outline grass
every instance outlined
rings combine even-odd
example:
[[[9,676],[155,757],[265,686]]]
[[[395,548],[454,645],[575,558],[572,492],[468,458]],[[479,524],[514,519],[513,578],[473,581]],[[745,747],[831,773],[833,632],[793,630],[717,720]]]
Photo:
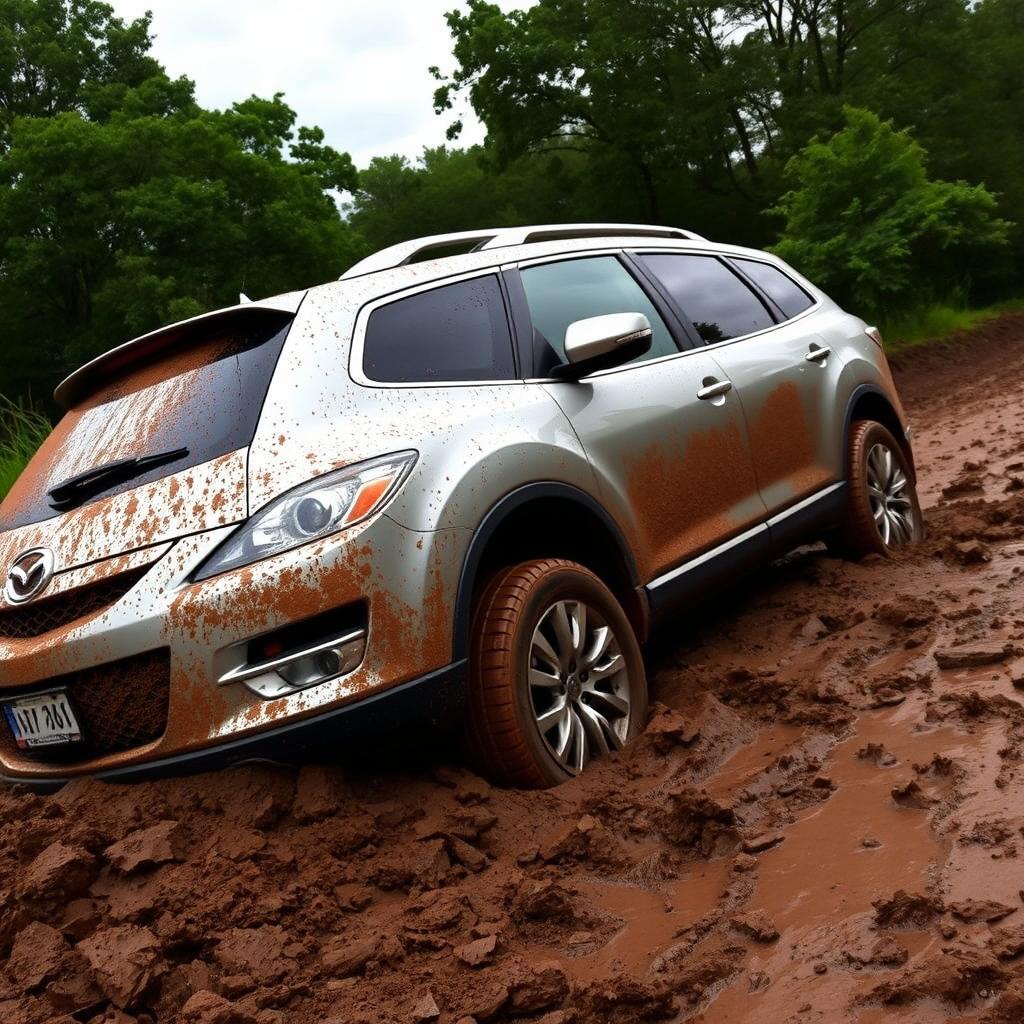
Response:
[[[1024,310],[1024,299],[1015,299],[979,309],[970,309],[954,305],[934,305],[921,310],[885,321],[880,325],[888,352],[896,352],[942,339],[958,332],[975,327],[1004,313]]]
[[[30,407],[0,396],[0,500],[5,496],[35,452],[52,430],[52,425],[46,416]]]

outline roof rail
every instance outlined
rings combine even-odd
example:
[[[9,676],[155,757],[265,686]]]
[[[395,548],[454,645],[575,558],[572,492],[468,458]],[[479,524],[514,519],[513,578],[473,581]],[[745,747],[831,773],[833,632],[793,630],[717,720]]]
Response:
[[[531,225],[506,228],[483,229],[427,236],[400,243],[383,249],[358,262],[341,276],[343,280],[405,265],[426,253],[462,246],[470,246],[470,251],[480,251],[540,241],[590,237],[625,236],[660,237],[703,241],[702,236],[680,228],[656,225],[620,223],[571,223],[562,224]]]

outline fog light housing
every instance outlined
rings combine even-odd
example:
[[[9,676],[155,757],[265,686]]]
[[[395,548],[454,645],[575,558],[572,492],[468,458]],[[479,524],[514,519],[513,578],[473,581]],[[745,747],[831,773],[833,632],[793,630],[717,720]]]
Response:
[[[301,654],[276,667],[273,675],[269,674],[248,679],[246,684],[250,690],[265,698],[279,697],[332,680],[355,670],[362,661],[365,651],[365,637],[358,637],[328,648]]]
[[[347,675],[359,667],[365,655],[367,632],[365,603],[359,602],[354,605],[324,613],[286,626],[267,634],[232,645],[217,653],[218,685],[224,686],[241,683],[252,692],[266,699],[275,699]]]

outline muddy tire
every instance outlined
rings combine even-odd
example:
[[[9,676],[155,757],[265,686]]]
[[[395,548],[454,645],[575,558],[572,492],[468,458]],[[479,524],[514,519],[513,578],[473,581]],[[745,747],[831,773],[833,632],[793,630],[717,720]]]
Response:
[[[844,557],[858,559],[870,554],[889,555],[898,548],[923,540],[923,519],[916,491],[916,479],[902,448],[887,428],[873,420],[858,420],[851,425],[847,449],[847,497],[844,521],[836,536],[830,539],[830,547]]]
[[[618,748],[633,739],[644,727],[647,711],[647,690],[643,660],[633,629],[617,600],[600,579],[582,565],[559,559],[529,561],[501,571],[483,593],[475,609],[471,640],[469,711],[469,749],[483,772],[499,784],[536,788],[554,786],[577,775],[592,758]]]

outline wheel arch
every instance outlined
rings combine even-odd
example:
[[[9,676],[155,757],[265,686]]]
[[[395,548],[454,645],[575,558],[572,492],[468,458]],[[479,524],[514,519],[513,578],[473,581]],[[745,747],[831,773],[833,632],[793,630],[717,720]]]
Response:
[[[610,513],[591,495],[566,483],[548,481],[525,484],[502,497],[486,514],[474,532],[463,561],[456,598],[453,637],[454,658],[468,657],[473,604],[482,586],[500,567],[535,557],[565,557],[589,567],[606,583],[620,601],[641,642],[647,637],[649,615],[647,603],[631,550],[622,532]],[[539,527],[544,527],[544,536],[539,535]]]
[[[855,420],[866,419],[875,420],[887,428],[900,446],[916,479],[916,470],[912,447],[906,435],[904,425],[892,402],[882,389],[873,384],[862,384],[855,389],[848,400],[842,437],[843,450],[842,457],[845,466],[851,426]]]

